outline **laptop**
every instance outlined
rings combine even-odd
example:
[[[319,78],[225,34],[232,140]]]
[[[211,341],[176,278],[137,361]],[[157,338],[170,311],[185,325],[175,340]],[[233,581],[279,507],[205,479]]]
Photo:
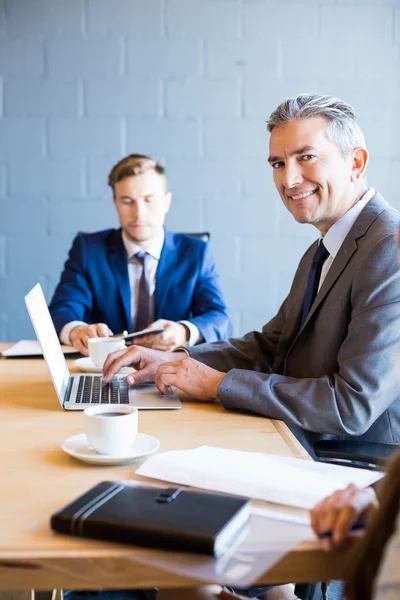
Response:
[[[105,383],[102,376],[97,374],[70,374],[58,337],[41,287],[38,283],[25,297],[25,302],[37,337],[41,346],[55,390],[62,408],[66,410],[83,410],[89,406],[101,404],[127,404],[140,409],[174,409],[181,408],[181,402],[177,396],[172,390],[167,394],[161,395],[154,382],[147,381],[136,385],[128,385],[123,376],[115,376],[109,384]]]

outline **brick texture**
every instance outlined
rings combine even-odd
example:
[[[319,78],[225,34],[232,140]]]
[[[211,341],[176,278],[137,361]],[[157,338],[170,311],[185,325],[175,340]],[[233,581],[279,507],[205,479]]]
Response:
[[[173,200],[166,224],[175,231],[209,230],[221,280],[231,310],[236,335],[261,326],[275,313],[288,291],[299,258],[317,235],[315,228],[297,224],[283,206],[273,184],[271,168],[267,163],[268,143],[265,121],[282,99],[303,91],[317,90],[343,98],[355,106],[370,149],[369,182],[400,209],[397,186],[400,163],[400,111],[400,8],[398,0],[162,0],[0,0],[0,340],[34,337],[22,297],[39,280],[49,300],[76,232],[118,226],[106,175],[115,162],[127,153],[140,152],[154,155],[165,163]]]

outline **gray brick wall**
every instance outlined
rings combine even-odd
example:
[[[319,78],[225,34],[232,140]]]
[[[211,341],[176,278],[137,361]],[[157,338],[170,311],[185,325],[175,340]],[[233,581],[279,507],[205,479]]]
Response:
[[[117,224],[106,180],[110,167],[127,152],[152,153],[166,163],[174,201],[166,224],[177,231],[209,229],[237,335],[261,326],[274,313],[287,292],[298,259],[317,233],[313,227],[297,225],[280,203],[266,159],[269,147],[264,121],[281,100],[300,91],[316,90],[339,96],[355,105],[371,152],[368,181],[399,208],[398,177],[400,170],[400,0],[67,0],[0,0],[0,341],[33,336],[24,307],[23,295],[39,280],[50,298],[74,235],[79,230],[93,231]]]

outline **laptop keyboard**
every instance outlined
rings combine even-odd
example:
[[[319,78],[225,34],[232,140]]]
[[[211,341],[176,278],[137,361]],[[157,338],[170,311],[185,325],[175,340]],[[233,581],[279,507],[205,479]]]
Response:
[[[101,376],[85,376],[81,375],[79,379],[75,403],[88,404],[129,404],[129,398],[128,385],[124,379],[116,377],[113,378],[110,383],[106,383]]]

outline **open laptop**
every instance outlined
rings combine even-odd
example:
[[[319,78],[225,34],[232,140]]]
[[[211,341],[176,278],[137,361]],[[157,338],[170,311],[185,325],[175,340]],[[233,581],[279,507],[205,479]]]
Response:
[[[36,334],[41,346],[49,371],[53,383],[62,408],[68,410],[83,410],[89,406],[101,404],[128,404],[139,409],[172,409],[181,408],[181,402],[172,390],[167,394],[162,396],[153,382],[145,382],[141,384],[128,386],[123,376],[117,376],[108,384],[104,382],[102,375],[90,374],[70,374],[69,370],[42,291],[39,283],[25,296],[25,302]]]

